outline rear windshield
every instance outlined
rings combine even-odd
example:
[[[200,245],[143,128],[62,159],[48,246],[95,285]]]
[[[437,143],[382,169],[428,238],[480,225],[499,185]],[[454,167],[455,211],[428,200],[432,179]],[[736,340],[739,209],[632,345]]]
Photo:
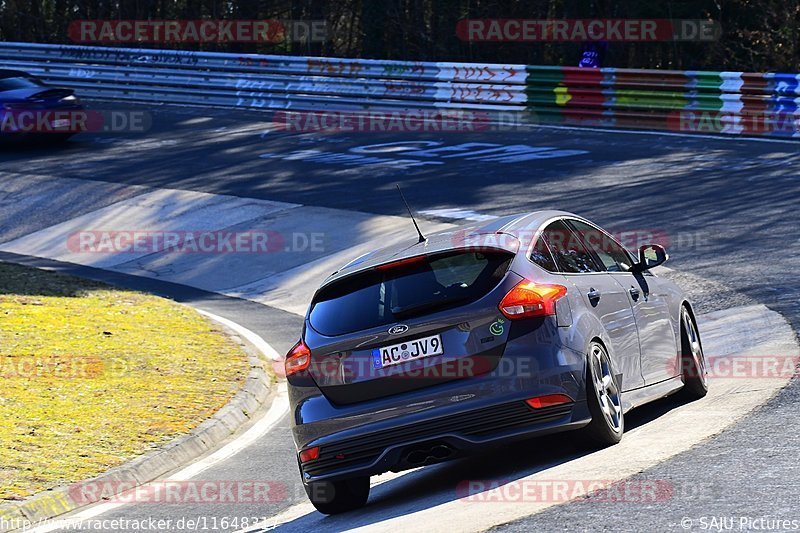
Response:
[[[44,84],[35,78],[23,77],[9,77],[7,78],[0,78],[0,92],[27,88],[40,87],[44,86]]]
[[[513,255],[501,252],[459,252],[443,255],[432,256],[422,260],[384,270],[371,270],[331,285],[321,290],[313,301],[309,319],[311,326],[323,335],[338,335],[395,323],[406,318],[442,310],[476,301],[496,287],[508,269]]]

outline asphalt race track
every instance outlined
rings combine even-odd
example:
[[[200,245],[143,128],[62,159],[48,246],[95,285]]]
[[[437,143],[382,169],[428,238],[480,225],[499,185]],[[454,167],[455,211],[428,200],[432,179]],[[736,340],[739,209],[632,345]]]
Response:
[[[0,245],[137,195],[137,187],[198,192],[283,203],[384,216],[405,215],[393,184],[401,183],[408,201],[422,216],[421,227],[552,207],[575,212],[624,235],[655,235],[666,244],[673,276],[693,294],[701,314],[763,304],[784,316],[796,333],[800,325],[800,234],[797,230],[797,209],[800,204],[800,144],[789,142],[550,128],[472,133],[287,133],[271,127],[268,114],[160,107],[143,109],[152,115],[153,129],[143,134],[82,134],[61,147],[0,145]],[[549,507],[527,518],[522,511],[494,522],[501,531],[702,530],[701,517],[736,516],[800,519],[796,507],[800,470],[796,458],[800,440],[800,387],[796,378],[776,396],[730,428],[666,460],[634,473],[637,480],[667,480],[676,490],[656,503],[583,500]],[[466,459],[383,480],[364,510],[338,517],[288,512],[306,501],[299,479],[286,415],[259,441],[203,473],[203,480],[273,479],[286,484],[286,495],[265,508],[250,504],[180,505],[137,504],[109,510],[102,518],[253,516],[268,518],[258,529],[335,531],[365,527],[438,506],[456,498],[453,486],[461,480],[496,478],[569,465],[587,455],[564,435],[543,438],[484,457]],[[282,354],[296,341],[302,318],[286,309],[120,275],[115,281],[170,295],[233,320],[258,333]],[[682,406],[670,398],[626,416],[629,429],[645,428]],[[25,183],[52,188],[38,191],[65,208],[52,212],[16,202]],[[326,239],[338,240],[354,229],[344,224],[327,228]],[[656,436],[664,447],[684,427],[679,423]],[[405,524],[416,530],[446,529],[448,524],[425,523],[422,519]],[[732,317],[728,326],[747,330]],[[68,187],[55,186],[70,178],[77,180]],[[282,512],[287,519],[269,521]]]

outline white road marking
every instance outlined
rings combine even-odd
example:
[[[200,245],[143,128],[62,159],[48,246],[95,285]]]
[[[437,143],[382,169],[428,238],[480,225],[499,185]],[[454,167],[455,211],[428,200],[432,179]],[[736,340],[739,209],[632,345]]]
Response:
[[[201,309],[195,309],[197,312],[225,325],[235,331],[254,345],[267,357],[274,361],[278,361],[282,359],[279,353],[260,336],[254,332],[230,320]]]

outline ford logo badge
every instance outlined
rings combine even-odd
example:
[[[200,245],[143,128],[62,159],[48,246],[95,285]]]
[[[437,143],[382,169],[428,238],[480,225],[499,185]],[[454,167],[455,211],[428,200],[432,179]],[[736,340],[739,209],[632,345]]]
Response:
[[[396,325],[391,327],[388,331],[389,334],[394,335],[405,333],[410,328],[406,325],[401,325]]]

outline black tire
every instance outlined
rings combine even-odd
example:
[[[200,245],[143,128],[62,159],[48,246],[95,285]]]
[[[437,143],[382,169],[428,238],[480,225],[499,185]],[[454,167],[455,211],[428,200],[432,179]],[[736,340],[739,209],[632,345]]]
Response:
[[[604,447],[616,444],[621,440],[624,430],[624,417],[621,400],[621,390],[614,374],[609,355],[603,345],[597,342],[591,342],[587,356],[586,389],[588,407],[592,416],[591,422],[582,429],[583,437],[593,447]]]
[[[680,393],[681,397],[689,402],[706,396],[708,389],[705,358],[703,352],[699,334],[695,321],[685,305],[681,310],[681,350],[680,361],[682,378],[684,386]]]
[[[361,477],[331,482],[327,481],[315,482],[303,485],[310,501],[319,512],[329,515],[339,514],[357,509],[365,505],[368,499],[370,488],[369,477]]]

